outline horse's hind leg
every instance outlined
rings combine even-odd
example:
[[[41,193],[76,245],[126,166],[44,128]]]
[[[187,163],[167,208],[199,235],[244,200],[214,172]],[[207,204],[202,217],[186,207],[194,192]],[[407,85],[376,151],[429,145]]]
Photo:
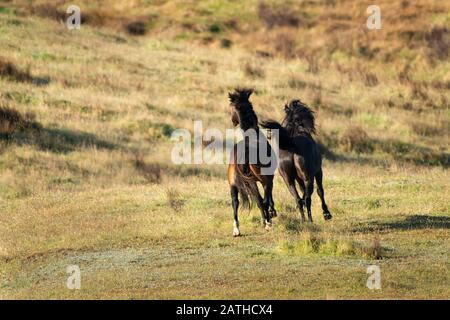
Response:
[[[312,176],[307,182],[306,184],[305,201],[306,206],[308,215],[308,218],[309,222],[313,222],[312,218],[311,205],[311,197],[314,190],[314,179]]]
[[[303,179],[297,177],[297,181],[300,187],[303,197],[303,199],[304,199],[306,191],[306,187]]]
[[[295,179],[283,174],[282,175],[282,176],[290,192],[294,198],[297,204],[298,208],[300,212],[301,218],[303,222],[305,221],[304,208],[304,204],[303,200],[299,195],[296,188],[295,183]]]
[[[264,187],[264,204],[267,210],[268,210],[269,216],[270,218],[278,216],[274,206],[273,195],[273,180],[269,178]]]
[[[269,203],[270,205],[269,212],[272,217],[277,217],[277,211],[276,211],[274,202],[272,192],[270,195],[270,199]]]
[[[260,209],[263,225],[264,225],[266,230],[269,230],[271,226],[271,218],[268,212],[267,207],[264,202],[264,200],[259,193],[258,191],[255,196],[254,196],[259,209]]]
[[[232,201],[232,205],[234,213],[233,235],[234,236],[239,236],[240,234],[238,216],[239,201],[238,196],[238,188],[235,186],[231,186],[230,190]]]
[[[332,216],[328,209],[327,205],[325,201],[324,191],[322,182],[323,178],[323,173],[321,169],[315,176],[317,184],[317,192],[321,200],[322,205],[323,215],[325,220],[328,220],[332,218]]]

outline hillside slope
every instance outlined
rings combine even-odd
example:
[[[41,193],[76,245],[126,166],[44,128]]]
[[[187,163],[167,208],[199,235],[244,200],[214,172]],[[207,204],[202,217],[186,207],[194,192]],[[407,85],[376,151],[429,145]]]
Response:
[[[325,49],[312,58],[297,55],[286,57],[271,46],[248,50],[247,38],[234,31],[212,32],[214,40],[205,44],[201,36],[193,31],[182,37],[178,32],[179,23],[161,21],[142,36],[132,36],[122,31],[122,26],[84,24],[80,30],[70,31],[54,19],[29,12],[18,0],[0,10],[0,105],[2,109],[1,127],[0,182],[0,298],[393,298],[449,298],[449,192],[449,60],[431,56],[427,46],[394,53],[393,61]],[[241,214],[243,238],[231,238],[232,219],[224,165],[178,166],[170,162],[170,134],[177,128],[193,129],[193,120],[202,120],[204,127],[230,128],[227,92],[237,86],[255,86],[254,105],[260,119],[282,118],[284,102],[297,96],[312,106],[318,115],[318,140],[325,146],[325,191],[335,220],[324,224],[316,195],[313,204],[315,225],[302,225],[296,218],[296,208],[280,178],[276,177],[275,200],[280,215],[270,233],[261,229],[257,210]],[[383,292],[372,292],[366,288],[366,265],[381,264],[383,276]],[[82,271],[82,291],[66,289],[66,266],[77,263]],[[222,4],[214,16],[227,20],[241,9],[226,1],[213,2]],[[437,17],[436,28],[444,28],[448,21],[439,2],[431,2]],[[257,12],[258,3],[250,1],[248,28],[262,24]],[[318,38],[324,25],[316,22],[310,36]],[[178,3],[158,1],[162,13]],[[295,33],[290,25],[269,32]],[[223,38],[231,38],[233,46],[221,46]],[[131,2],[138,13],[140,2]],[[23,119],[14,118],[14,109]],[[201,11],[206,2],[195,7]]]

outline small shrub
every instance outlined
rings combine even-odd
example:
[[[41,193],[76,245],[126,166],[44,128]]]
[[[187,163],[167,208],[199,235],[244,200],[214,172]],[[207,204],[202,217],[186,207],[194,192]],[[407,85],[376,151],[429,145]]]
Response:
[[[313,54],[305,54],[304,57],[308,64],[308,68],[307,71],[314,74],[318,73],[319,70],[318,63],[316,56]]]
[[[248,76],[252,78],[264,78],[265,76],[264,70],[260,67],[252,64],[248,62],[244,65],[244,73]]]
[[[222,30],[221,26],[217,23],[214,23],[210,25],[208,29],[209,31],[209,32],[217,34],[217,33],[221,33],[222,31]]]
[[[424,86],[414,82],[412,85],[412,94],[413,98],[418,98],[424,100],[428,100],[428,95]]]
[[[160,165],[156,163],[146,163],[143,158],[142,155],[136,155],[135,162],[135,166],[136,168],[143,176],[149,183],[160,183],[162,179],[162,169]]]
[[[280,217],[280,222],[286,231],[291,232],[297,233],[301,230],[302,224],[303,223],[299,220],[301,219],[296,219],[292,217],[283,215],[283,216]]]
[[[321,230],[319,226],[315,224],[303,223],[299,217],[299,212],[297,207],[285,207],[282,209],[291,211],[295,216],[291,215],[283,215],[279,217],[279,222],[282,227],[288,232],[293,233],[300,233],[304,231],[307,232],[317,232]]]
[[[291,76],[288,82],[289,87],[293,89],[303,89],[307,87],[308,85],[308,83],[294,76]]]
[[[175,211],[180,211],[182,208],[184,204],[184,200],[182,199],[181,195],[177,190],[170,188],[166,190],[167,205]]]
[[[442,134],[444,134],[444,130],[442,126],[436,125],[438,126],[432,126],[428,124],[421,122],[414,122],[410,125],[412,130],[415,134],[416,134],[420,136],[429,137],[436,136]]]
[[[221,42],[221,47],[224,48],[228,48],[232,47],[233,43],[232,40],[226,38],[222,38],[220,44]]]
[[[133,134],[137,133],[141,134],[148,140],[152,141],[156,141],[170,137],[174,129],[170,124],[162,123],[154,123],[147,120],[140,121],[128,124],[124,129],[126,130],[127,134]]]
[[[336,255],[354,255],[357,253],[357,249],[355,244],[353,242],[346,240],[342,241],[339,241],[337,245]]]
[[[91,9],[81,14],[81,23],[84,24],[88,24],[94,26],[105,26],[107,23],[112,26],[116,23],[117,23],[117,19],[113,16],[111,12],[107,11],[106,9],[102,10],[96,9]]]
[[[144,35],[147,33],[148,29],[148,27],[145,21],[139,20],[128,23],[128,24],[125,25],[125,28],[128,33],[132,35]]]
[[[20,82],[30,82],[34,79],[33,78],[30,73],[29,69],[28,68],[25,72],[19,69],[11,62],[1,57],[0,58],[0,76],[3,77],[8,78],[8,79]]]
[[[426,34],[425,38],[428,46],[431,51],[430,54],[430,58],[436,57],[439,59],[444,60],[448,58],[450,50],[450,30],[445,27],[434,27],[430,32]]]
[[[311,106],[317,108],[321,106],[322,104],[322,86],[320,82],[319,84],[314,86],[312,90],[313,96],[312,102]]]
[[[373,210],[371,209],[376,209],[381,207],[381,201],[378,199],[372,199],[367,202],[367,208]]]
[[[375,236],[370,246],[364,249],[363,251],[368,258],[379,260],[383,258],[383,249],[381,245],[380,240],[378,236]]]
[[[364,73],[363,78],[364,84],[369,87],[372,87],[378,85],[379,82],[377,76],[373,73],[369,72],[365,72],[367,73]]]
[[[290,242],[286,240],[281,240],[278,245],[276,249],[279,252],[285,254],[290,254],[292,250],[292,246]]]
[[[413,104],[410,102],[405,102],[402,106],[403,109],[408,110],[412,110],[413,108]]]
[[[28,112],[23,115],[18,111],[16,109],[2,106],[0,106],[0,135],[8,139],[12,137],[15,132],[25,130],[32,129],[39,130],[43,127],[36,121],[36,116],[33,112]]]
[[[275,51],[281,54],[285,58],[290,59],[295,57],[296,55],[296,42],[293,36],[289,33],[280,33],[276,38],[274,41],[274,45]]]
[[[315,233],[312,233],[308,232],[302,235],[302,239],[295,244],[293,248],[294,254],[305,255],[319,252],[321,244],[323,240]]]
[[[5,107],[0,107],[0,134],[4,136],[8,137],[12,136],[15,131],[24,123],[24,120],[22,116],[16,109]]]
[[[379,242],[379,240],[375,239],[371,246],[368,247],[351,240],[343,239],[338,238],[338,239],[322,236],[316,232],[306,232],[300,236],[300,239],[295,241],[281,240],[275,250],[280,253],[297,256],[310,255],[346,256],[359,256],[371,259],[381,259],[383,251],[383,249]]]
[[[57,20],[64,20],[67,14],[63,11],[58,9],[56,4],[48,3],[43,3],[41,4],[31,5],[29,9],[30,13],[38,16],[43,18],[47,18]]]
[[[286,6],[277,6],[277,8],[272,7],[265,3],[260,3],[258,10],[258,16],[270,30],[275,27],[285,26],[292,27],[298,27],[300,22],[298,17],[296,13],[292,12],[290,8]]]
[[[358,153],[373,152],[373,142],[369,139],[368,135],[361,127],[357,126],[349,126],[346,130],[341,138],[341,143],[347,151],[353,151]]]
[[[330,239],[328,239],[320,245],[319,252],[326,255],[331,255],[335,254],[338,250],[338,241]]]

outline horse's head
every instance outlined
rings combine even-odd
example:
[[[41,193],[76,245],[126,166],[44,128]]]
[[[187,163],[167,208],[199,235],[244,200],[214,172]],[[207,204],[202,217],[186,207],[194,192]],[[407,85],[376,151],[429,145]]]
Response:
[[[296,131],[299,130],[303,131],[304,130],[310,133],[315,133],[315,120],[314,113],[306,104],[299,100],[295,99],[290,101],[289,103],[285,105],[286,119],[282,122],[290,128],[288,129]]]
[[[253,89],[240,88],[236,88],[234,91],[228,94],[230,102],[230,110],[231,120],[234,126],[240,125],[245,130],[258,124],[258,121],[253,109],[251,102],[249,100],[250,95],[253,93]]]

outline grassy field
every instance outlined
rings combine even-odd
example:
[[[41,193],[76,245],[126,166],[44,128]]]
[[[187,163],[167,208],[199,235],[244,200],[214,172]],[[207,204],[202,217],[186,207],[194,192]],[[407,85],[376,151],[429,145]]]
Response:
[[[273,1],[252,2],[216,1],[123,1],[120,6],[110,1],[79,1],[85,20],[80,30],[69,31],[59,20],[67,5],[63,2],[0,1],[0,244],[0,299],[113,299],[224,298],[289,299],[450,299],[450,193],[449,189],[450,95],[450,5],[442,1],[381,1],[383,30],[369,32],[365,27],[367,3],[347,1],[284,1],[276,6]],[[193,130],[193,120],[202,120],[204,128],[231,128],[226,93],[237,86],[251,86],[257,90],[251,100],[260,119],[281,119],[285,101],[299,97],[314,108],[318,122],[317,140],[324,146],[324,186],[333,221],[323,222],[318,195],[313,194],[313,224],[301,224],[293,201],[279,175],[275,180],[274,197],[279,215],[269,233],[261,227],[258,209],[240,213],[242,237],[232,238],[232,215],[225,165],[174,165],[170,160],[172,131],[178,128]],[[368,265],[380,265],[382,289],[373,291],[366,287]],[[66,266],[77,265],[81,268],[81,290],[68,290]]]

